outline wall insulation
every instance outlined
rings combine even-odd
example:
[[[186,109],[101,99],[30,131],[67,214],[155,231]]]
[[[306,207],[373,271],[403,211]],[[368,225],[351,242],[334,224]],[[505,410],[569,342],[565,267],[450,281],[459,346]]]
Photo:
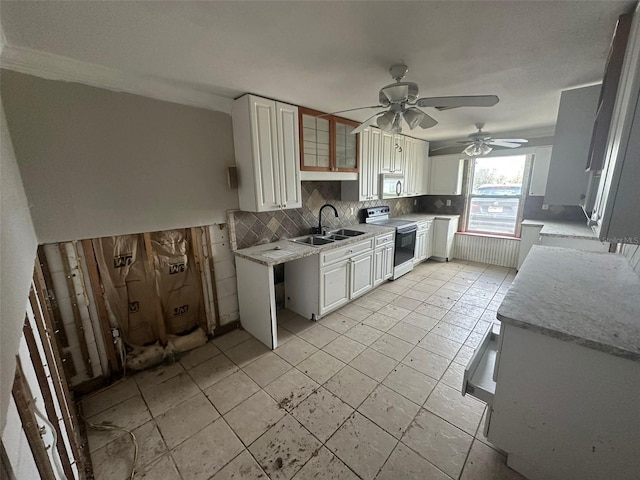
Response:
[[[49,298],[56,328],[56,338],[64,359],[65,371],[71,385],[76,386],[93,379],[109,376],[118,369],[112,332],[112,327],[119,327],[125,342],[134,348],[157,344],[163,346],[172,340],[178,352],[189,346],[178,342],[199,325],[204,333],[214,335],[217,328],[239,320],[235,264],[225,223],[209,226],[150,233],[44,245],[40,248]],[[98,281],[92,281],[90,273],[92,267]]]

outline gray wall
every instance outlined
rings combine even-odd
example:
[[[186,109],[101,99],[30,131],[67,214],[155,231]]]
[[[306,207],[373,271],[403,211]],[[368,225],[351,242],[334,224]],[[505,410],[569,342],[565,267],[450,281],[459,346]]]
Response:
[[[37,246],[36,237],[30,215],[28,205],[7,127],[4,110],[0,100],[0,432],[4,430],[8,403],[11,393],[15,368],[15,357],[17,353],[26,311]]]
[[[237,193],[226,186],[226,166],[234,162],[231,117],[227,114],[71,83],[43,79],[2,69],[1,91],[9,127],[39,243],[44,243],[211,224],[226,222],[225,212],[238,206]]]

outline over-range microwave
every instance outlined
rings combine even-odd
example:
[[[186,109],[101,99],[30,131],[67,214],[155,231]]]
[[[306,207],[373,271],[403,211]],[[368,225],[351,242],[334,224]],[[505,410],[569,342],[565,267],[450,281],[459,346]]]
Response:
[[[402,174],[398,174],[382,173],[380,176],[380,189],[383,199],[392,198],[396,198],[401,197],[404,191],[404,177]]]

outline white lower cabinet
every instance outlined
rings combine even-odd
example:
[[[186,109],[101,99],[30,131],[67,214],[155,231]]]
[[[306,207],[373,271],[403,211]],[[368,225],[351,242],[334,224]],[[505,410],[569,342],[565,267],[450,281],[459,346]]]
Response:
[[[393,233],[376,236],[376,240],[373,263],[374,267],[373,282],[373,286],[378,286],[393,276],[393,266],[395,243],[395,237]]]
[[[368,252],[353,258],[350,261],[350,278],[351,278],[349,294],[349,299],[355,298],[369,291],[373,286],[373,251],[368,251]]]
[[[439,261],[448,261],[453,259],[453,251],[455,235],[458,229],[459,216],[452,216],[450,217],[439,217],[434,220],[433,231],[433,249],[432,256]]]
[[[372,289],[374,285],[375,264],[374,238],[325,251],[315,255],[285,263],[285,304],[287,308],[307,318],[318,318],[336,309]]]
[[[467,366],[461,391],[488,403],[484,432],[489,441],[507,454],[507,465],[532,480],[636,479],[640,468],[640,458],[637,454],[640,437],[640,418],[637,414],[637,400],[640,396],[640,370],[638,362],[503,322],[499,337],[489,329]]]
[[[416,244],[414,252],[414,264],[417,264],[432,256],[432,238],[433,236],[432,221],[418,222],[418,230],[416,236]]]
[[[338,308],[349,301],[350,293],[349,276],[350,260],[345,260],[331,266],[321,269],[320,296],[320,313]]]

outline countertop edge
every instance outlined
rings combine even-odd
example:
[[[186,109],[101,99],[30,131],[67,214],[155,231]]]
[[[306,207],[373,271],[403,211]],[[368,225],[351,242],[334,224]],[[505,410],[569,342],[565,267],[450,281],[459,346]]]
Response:
[[[640,354],[636,353],[606,344],[587,339],[541,326],[533,325],[527,322],[520,321],[497,313],[497,318],[503,323],[527,330],[537,332],[547,336],[579,345],[608,354],[609,354],[635,361],[640,362]]]

